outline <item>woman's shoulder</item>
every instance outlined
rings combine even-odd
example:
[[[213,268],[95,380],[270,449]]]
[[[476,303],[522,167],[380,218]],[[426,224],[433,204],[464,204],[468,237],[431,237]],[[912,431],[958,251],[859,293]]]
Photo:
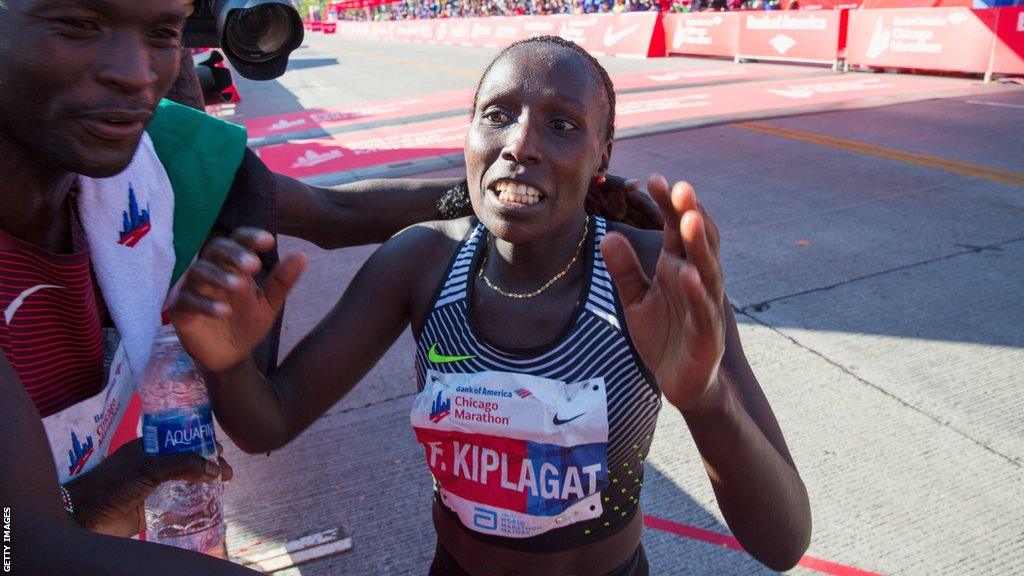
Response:
[[[450,263],[464,240],[477,223],[475,216],[460,219],[419,223],[402,230],[382,245],[375,256],[378,260],[378,269],[384,269],[395,279],[406,282],[410,289],[410,315],[415,329],[420,325],[438,286],[443,282]]]
[[[429,261],[451,257],[476,223],[476,218],[471,216],[454,220],[442,220],[418,223],[403,229],[382,245],[381,250],[399,253],[405,257],[418,259],[425,258]]]
[[[662,246],[663,231],[659,230],[639,229],[620,222],[614,222],[608,221],[608,232],[616,232],[625,236],[635,251],[647,276],[653,276]]]

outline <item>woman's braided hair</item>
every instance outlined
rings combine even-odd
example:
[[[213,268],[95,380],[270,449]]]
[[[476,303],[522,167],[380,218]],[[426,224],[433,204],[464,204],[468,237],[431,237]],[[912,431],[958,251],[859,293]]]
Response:
[[[519,46],[537,44],[555,46],[569,50],[587,62],[603,90],[608,108],[604,135],[607,140],[613,139],[616,101],[614,86],[606,70],[592,55],[575,43],[556,36],[547,35],[528,38],[516,42],[501,50],[483,71],[474,94],[471,115],[476,112],[480,88],[494,65],[512,50]],[[621,179],[615,179],[614,186],[601,186],[591,182],[585,201],[585,208],[587,213],[601,216],[614,221],[623,221],[627,214],[628,209],[624,186]],[[467,187],[461,183],[444,195],[439,203],[439,214],[443,217],[458,217],[472,214],[472,208],[469,201]]]

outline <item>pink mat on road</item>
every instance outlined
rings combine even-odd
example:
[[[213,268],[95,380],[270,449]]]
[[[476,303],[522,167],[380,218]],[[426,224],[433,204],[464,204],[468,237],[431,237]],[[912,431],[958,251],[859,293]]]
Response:
[[[827,106],[886,97],[933,93],[951,87],[963,88],[967,84],[951,85],[939,80],[918,76],[857,75],[764,82],[754,84],[699,87],[620,95],[617,107],[617,129],[638,129],[707,118],[779,113],[807,106]],[[461,116],[344,133],[327,138],[297,141],[257,149],[260,156],[273,170],[299,178],[304,178],[456,153],[461,150],[469,118]]]
[[[404,125],[392,126],[346,133],[328,138],[305,140],[284,144],[256,148],[257,155],[273,170],[296,178],[304,178],[374,166],[433,157],[461,152],[468,122],[466,117],[455,117]]]
[[[392,119],[451,110],[465,110],[468,118],[472,95],[472,90],[463,90],[390,99],[342,109],[310,109],[282,115],[261,117],[240,121],[247,128],[250,139],[258,139],[314,130],[319,128],[324,129],[364,122]]]
[[[347,108],[335,109],[311,109],[287,114],[252,118],[240,121],[247,129],[251,139],[274,137],[320,129],[327,129],[364,122],[377,121],[455,110],[465,110],[468,117],[473,91],[469,89],[389,99]],[[815,68],[774,65],[732,65],[720,67],[667,71],[631,73],[612,76],[617,90],[639,89],[679,84],[705,84],[734,80],[749,80],[786,75],[803,75],[821,71]]]
[[[682,84],[692,85],[711,84],[726,81],[746,81],[773,77],[790,76],[800,76],[819,73],[824,69],[804,66],[793,66],[762,64],[741,64],[721,67],[642,72],[611,75],[617,92],[622,90],[652,88]]]

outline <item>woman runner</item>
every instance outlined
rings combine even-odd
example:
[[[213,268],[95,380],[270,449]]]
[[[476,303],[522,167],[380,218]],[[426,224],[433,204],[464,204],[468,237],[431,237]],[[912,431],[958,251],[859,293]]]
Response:
[[[271,327],[306,262],[303,254],[288,255],[262,287],[252,279],[259,266],[254,253],[272,246],[271,235],[250,228],[211,244],[191,270],[171,314],[183,343],[198,363],[208,370],[211,401],[223,428],[244,451],[259,454],[285,445],[330,408],[368,372],[410,322],[417,344],[416,371],[419,391],[410,417],[436,485],[433,516],[438,542],[430,574],[632,575],[649,573],[641,543],[643,466],[663,398],[681,412],[692,434],[728,526],[751,555],[773,569],[793,567],[808,545],[811,521],[807,495],[774,416],[744,356],[733,314],[724,293],[721,269],[691,186],[652,176],[647,183],[666,220],[664,232],[642,231],[586,214],[587,189],[606,175],[612,151],[614,91],[605,69],[577,45],[553,36],[521,41],[502,51],[483,73],[474,101],[472,122],[465,143],[468,192],[475,216],[411,227],[385,243],[363,266],[335,307],[270,376],[260,374],[249,354]]]

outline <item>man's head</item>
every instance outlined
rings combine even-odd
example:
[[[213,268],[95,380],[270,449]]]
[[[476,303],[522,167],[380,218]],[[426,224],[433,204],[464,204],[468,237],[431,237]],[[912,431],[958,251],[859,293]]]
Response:
[[[177,74],[185,11],[181,0],[3,0],[0,9],[0,143],[23,148],[25,152],[62,170],[94,177],[116,175],[128,165],[158,101],[168,89]]]

